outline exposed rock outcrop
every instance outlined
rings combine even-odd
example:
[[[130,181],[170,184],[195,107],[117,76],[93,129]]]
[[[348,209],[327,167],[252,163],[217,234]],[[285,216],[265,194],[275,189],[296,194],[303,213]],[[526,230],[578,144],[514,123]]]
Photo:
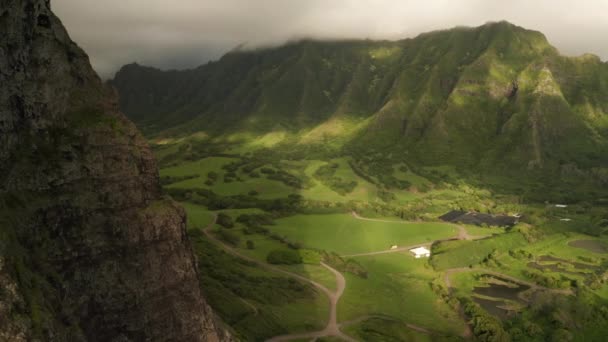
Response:
[[[196,261],[186,236],[184,211],[169,199],[162,198],[155,160],[147,144],[132,123],[119,112],[115,92],[106,88],[92,69],[87,56],[69,37],[59,20],[51,11],[49,0],[0,0],[0,154],[0,340],[180,341],[216,341],[229,339],[218,326],[200,291],[196,268]]]

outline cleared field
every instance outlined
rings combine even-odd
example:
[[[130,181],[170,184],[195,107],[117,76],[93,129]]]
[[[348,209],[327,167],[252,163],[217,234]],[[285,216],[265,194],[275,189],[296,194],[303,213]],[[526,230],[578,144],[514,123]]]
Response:
[[[329,214],[327,215],[297,215],[277,220],[276,225],[267,227],[271,231],[284,236],[293,241],[299,242],[304,246],[310,248],[316,248],[343,254],[351,254],[387,250],[393,245],[406,246],[452,237],[457,234],[456,228],[450,225],[441,223],[419,223],[405,224],[398,222],[376,222],[360,220],[355,218],[348,214]]]
[[[442,270],[452,268],[467,267],[470,265],[475,265],[479,263],[491,253],[496,250],[507,252],[513,249],[521,248],[527,244],[525,239],[520,233],[514,232],[486,239],[474,241],[451,241],[441,243],[433,248],[432,252],[431,263],[435,269]]]

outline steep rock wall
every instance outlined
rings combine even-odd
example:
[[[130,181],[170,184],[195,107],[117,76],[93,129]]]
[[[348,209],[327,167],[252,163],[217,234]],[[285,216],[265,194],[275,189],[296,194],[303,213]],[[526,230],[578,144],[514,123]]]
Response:
[[[119,112],[115,92],[106,88],[91,67],[87,56],[70,38],[59,20],[51,11],[49,0],[0,0],[0,154],[0,286],[0,340],[15,340],[166,341],[216,341],[229,339],[218,326],[200,291],[196,268],[196,261],[186,236],[184,210],[169,199],[162,197],[155,160],[147,144],[132,123]]]

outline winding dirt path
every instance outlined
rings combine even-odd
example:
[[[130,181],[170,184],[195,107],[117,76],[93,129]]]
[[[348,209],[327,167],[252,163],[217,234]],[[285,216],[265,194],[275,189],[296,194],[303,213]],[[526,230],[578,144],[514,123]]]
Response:
[[[209,239],[219,245],[227,252],[237,257],[248,261],[266,270],[283,274],[311,284],[326,295],[330,302],[330,312],[327,325],[323,330],[310,332],[289,334],[277,336],[267,340],[268,342],[285,341],[300,339],[308,339],[315,340],[320,337],[333,336],[349,342],[355,342],[356,340],[342,332],[340,328],[358,323],[364,320],[375,316],[371,315],[340,323],[337,322],[337,305],[346,287],[346,280],[342,274],[321,261],[321,265],[333,273],[336,279],[336,292],[332,291],[316,281],[258,260],[243,254],[214,236],[211,231],[217,220],[217,215],[214,215],[214,220],[202,231]],[[477,271],[496,276],[521,284],[526,285],[533,289],[545,290],[567,295],[572,294],[572,290],[551,289],[501,273],[481,268],[454,268],[445,270],[444,281],[449,290],[453,290],[450,276],[457,273]],[[458,234],[452,238],[386,250],[346,255],[341,257],[356,257],[405,252],[420,246],[428,247],[437,242],[451,240],[474,240],[486,238],[488,236],[470,236],[463,225],[446,223],[458,228]],[[367,221],[406,224],[418,224],[418,222],[377,219],[361,217],[353,210],[352,215],[355,219]],[[433,332],[423,327],[403,322],[409,328],[432,336]],[[472,336],[468,324],[462,336],[466,338]]]
[[[203,233],[212,241],[220,246],[226,251],[234,256],[248,261],[264,269],[274,272],[284,274],[305,282],[309,283],[322,292],[327,296],[330,302],[330,313],[327,325],[323,330],[304,333],[288,334],[274,337],[266,341],[284,341],[309,338],[314,339],[327,336],[334,336],[350,342],[355,342],[356,340],[345,334],[340,330],[340,326],[337,322],[337,305],[346,287],[346,281],[343,275],[339,272],[323,262],[320,264],[333,273],[336,279],[336,292],[330,290],[321,284],[315,281],[300,275],[244,255],[234,248],[226,244],[211,233],[211,230],[216,223],[218,215],[214,215],[214,219],[207,227],[203,229]]]

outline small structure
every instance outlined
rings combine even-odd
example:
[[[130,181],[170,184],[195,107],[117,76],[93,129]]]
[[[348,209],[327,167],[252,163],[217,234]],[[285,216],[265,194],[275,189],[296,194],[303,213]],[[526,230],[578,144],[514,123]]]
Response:
[[[392,250],[394,250],[398,248],[398,246],[397,245],[393,245],[389,248]]]
[[[431,251],[425,247],[421,246],[410,250],[410,252],[414,255],[416,259],[424,257],[430,257],[431,253]]]
[[[558,208],[567,208],[568,206],[564,204],[555,204],[555,207]]]
[[[572,220],[569,218],[563,218],[561,219],[560,220],[560,221],[569,222]]]

